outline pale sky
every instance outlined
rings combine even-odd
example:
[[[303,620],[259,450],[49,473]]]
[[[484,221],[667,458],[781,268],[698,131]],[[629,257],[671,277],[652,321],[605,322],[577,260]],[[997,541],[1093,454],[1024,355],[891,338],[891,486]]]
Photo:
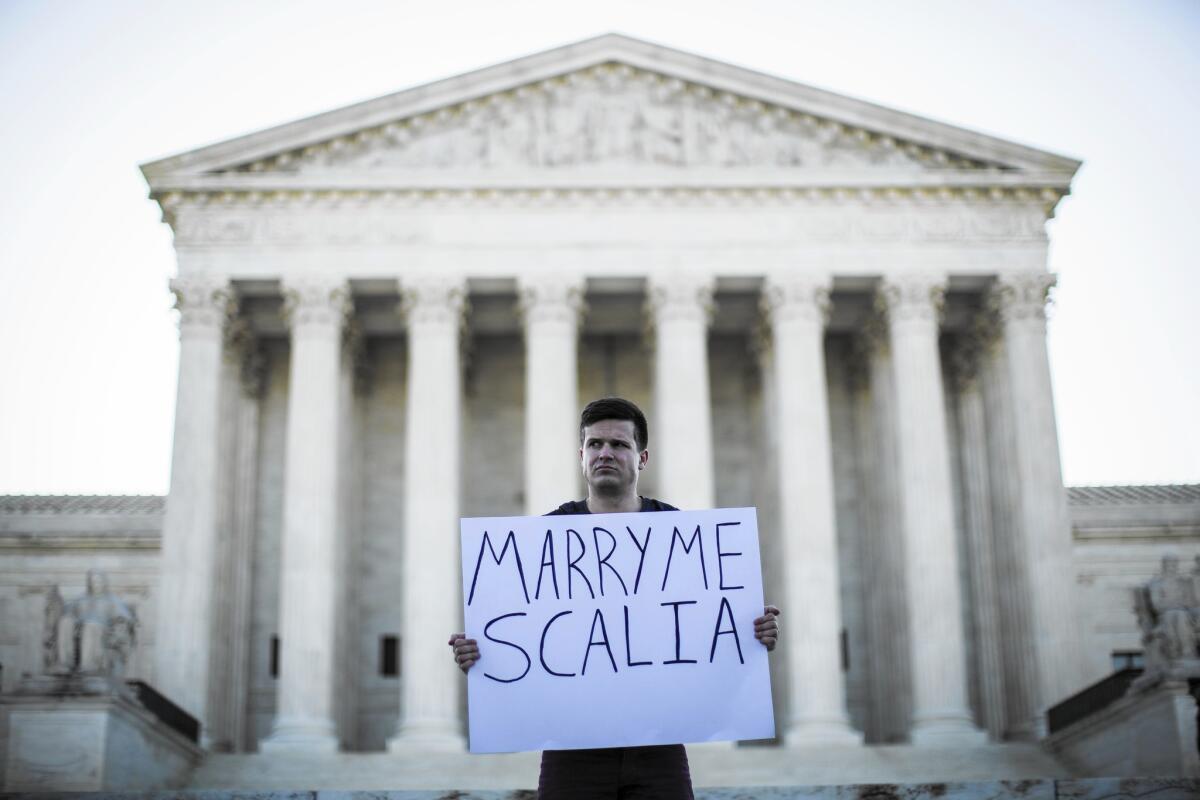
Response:
[[[0,493],[165,493],[168,484],[178,342],[167,282],[175,268],[171,238],[137,168],[146,161],[612,30],[1082,159],[1084,163],[1052,226],[1051,270],[1060,275],[1050,326],[1050,347],[1065,478],[1067,484],[1200,482],[1200,273],[1196,253],[1200,183],[1200,0],[864,2],[610,0],[601,4],[533,0],[429,2],[249,2],[245,0],[92,2],[0,0],[0,282]]]

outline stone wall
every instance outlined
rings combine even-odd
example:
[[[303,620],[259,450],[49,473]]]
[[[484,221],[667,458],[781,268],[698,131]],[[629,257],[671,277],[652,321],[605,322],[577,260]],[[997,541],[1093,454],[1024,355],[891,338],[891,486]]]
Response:
[[[1162,557],[1170,552],[1178,556],[1184,573],[1193,569],[1193,560],[1200,555],[1200,487],[1193,486],[1131,487],[1083,487],[1070,489],[1076,589],[1081,628],[1085,633],[1086,685],[1109,675],[1113,670],[1113,653],[1142,651],[1141,635],[1133,608],[1133,590],[1159,572]]]

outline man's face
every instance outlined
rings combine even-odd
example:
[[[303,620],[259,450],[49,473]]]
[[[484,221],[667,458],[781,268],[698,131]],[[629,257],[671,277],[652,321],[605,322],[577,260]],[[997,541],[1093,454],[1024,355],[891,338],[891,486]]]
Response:
[[[580,451],[583,474],[590,489],[603,494],[619,494],[631,487],[636,487],[639,472],[648,461],[648,450],[638,450],[633,422],[628,420],[602,420],[584,428],[583,443]]]

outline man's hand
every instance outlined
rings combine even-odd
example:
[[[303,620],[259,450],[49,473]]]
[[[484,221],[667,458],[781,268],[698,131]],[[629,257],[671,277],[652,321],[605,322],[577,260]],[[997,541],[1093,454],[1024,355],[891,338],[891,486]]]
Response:
[[[779,637],[779,626],[776,618],[781,614],[780,609],[772,605],[767,605],[764,610],[764,615],[754,620],[755,630],[755,636],[770,652],[774,649]]]
[[[476,640],[466,638],[465,632],[455,632],[449,638],[448,644],[454,650],[455,662],[465,675],[471,667],[480,658]]]

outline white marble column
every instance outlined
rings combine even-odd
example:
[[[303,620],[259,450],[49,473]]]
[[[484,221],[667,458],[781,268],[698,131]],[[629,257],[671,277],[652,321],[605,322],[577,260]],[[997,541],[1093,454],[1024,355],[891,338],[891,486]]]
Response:
[[[653,318],[655,349],[654,385],[656,413],[652,433],[658,444],[651,447],[652,464],[657,463],[659,498],[682,509],[704,509],[714,507],[712,431],[707,342],[707,328],[711,306],[713,283],[711,277],[687,273],[674,273],[655,279],[648,287],[648,305]]]
[[[1006,644],[1001,653],[1003,671],[1005,740],[1036,741],[1036,702],[1037,664],[1032,643],[1030,601],[1024,542],[1019,534],[1018,510],[1019,504],[1016,459],[1016,417],[1007,371],[1007,349],[1001,335],[982,356],[979,377],[983,396],[987,444],[993,554],[996,570],[1000,636]]]
[[[868,654],[871,691],[866,740],[872,743],[895,743],[907,739],[911,700],[902,540],[899,531],[893,379],[890,350],[884,316],[870,313],[856,336],[852,353],[859,386],[855,396],[856,416],[855,425],[860,482],[864,489],[860,502],[865,529],[862,534],[862,567],[866,590]]]
[[[165,513],[158,596],[154,681],[157,689],[201,722],[202,736],[207,741],[209,680],[213,626],[213,598],[219,513],[219,411],[224,327],[231,298],[227,280],[208,276],[187,276],[170,282],[179,311],[180,351],[170,487]]]
[[[222,588],[213,600],[219,635],[213,637],[214,658],[210,678],[211,750],[240,753],[246,749],[250,665],[252,585],[256,518],[259,405],[263,386],[263,360],[260,347],[246,319],[240,316],[231,318],[226,330],[222,386],[222,436],[219,492],[221,497],[221,532],[218,550],[216,585]]]
[[[1045,710],[1080,689],[1079,649],[1075,627],[1072,546],[1066,492],[1062,482],[1055,414],[1046,343],[1045,307],[1048,293],[1056,280],[1052,274],[1038,272],[1000,276],[992,297],[1002,321],[1009,386],[1014,410],[1014,439],[1018,506],[1015,515],[1028,581],[1032,645],[1037,663],[1036,720],[1038,734],[1045,735]]]
[[[784,605],[798,639],[787,648],[790,703],[783,734],[786,744],[861,743],[861,736],[850,727],[845,705],[845,685],[840,660],[841,611],[839,593],[833,476],[824,340],[830,278],[799,275],[768,278],[762,302],[771,320],[776,395],[773,425],[777,445],[781,535],[786,574]]]
[[[900,505],[905,558],[913,695],[912,741],[916,744],[950,745],[982,743],[986,735],[973,725],[968,703],[961,591],[958,574],[958,544],[955,529],[947,430],[938,339],[943,280],[932,276],[912,275],[887,280],[880,290],[887,307],[895,377]]]
[[[974,669],[978,681],[979,709],[981,720],[993,740],[1002,741],[1007,728],[1004,700],[1004,668],[999,596],[996,584],[996,569],[985,408],[980,379],[981,362],[992,345],[995,333],[990,314],[978,314],[969,329],[956,335],[950,357],[960,455],[959,466],[967,550],[964,554],[969,571],[975,648]]]
[[[460,475],[460,426],[461,398],[460,333],[466,287],[458,280],[434,278],[406,283],[402,288],[408,335],[408,354],[403,537],[404,584],[402,590],[401,709],[396,735],[387,743],[393,753],[411,747],[462,749],[464,744],[458,710],[459,673],[447,663],[446,636],[460,624],[460,584],[458,560]]]
[[[542,514],[579,495],[578,436],[578,392],[577,355],[579,318],[583,301],[583,282],[582,278],[554,275],[519,279],[520,307],[525,333],[525,507],[529,515]]]
[[[339,389],[343,323],[350,303],[346,281],[320,275],[284,281],[286,312],[291,329],[291,346],[284,485],[280,607],[280,660],[276,714],[271,734],[259,744],[262,751],[337,751],[339,742],[335,724],[337,556],[338,550],[338,455]]]

